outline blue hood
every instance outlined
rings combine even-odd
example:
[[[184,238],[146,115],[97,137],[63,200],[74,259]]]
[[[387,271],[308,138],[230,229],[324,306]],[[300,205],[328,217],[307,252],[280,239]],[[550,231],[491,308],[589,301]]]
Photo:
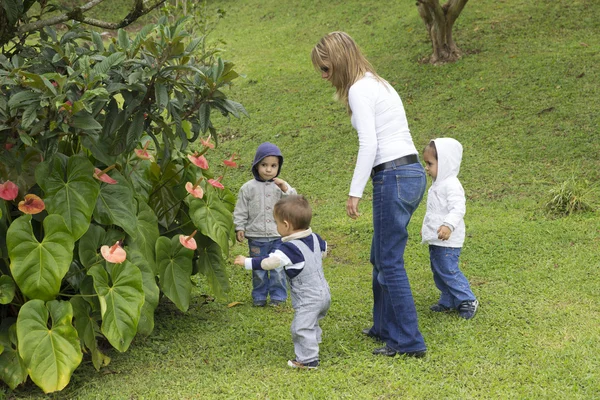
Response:
[[[283,157],[279,148],[275,145],[269,142],[265,142],[260,145],[257,149],[252,166],[252,172],[256,180],[260,181],[264,181],[259,175],[256,167],[259,162],[263,159],[268,156],[275,156],[279,158],[279,168],[276,177],[279,176],[280,171],[283,164]]]

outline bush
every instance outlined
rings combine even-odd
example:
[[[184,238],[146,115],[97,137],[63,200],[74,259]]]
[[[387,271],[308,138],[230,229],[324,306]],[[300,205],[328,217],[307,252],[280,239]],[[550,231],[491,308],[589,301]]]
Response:
[[[578,182],[572,177],[550,191],[551,200],[546,203],[545,207],[547,212],[552,215],[559,216],[567,216],[577,212],[583,212],[593,210],[591,195],[593,193],[593,189],[587,181],[583,182]]]
[[[216,133],[209,116],[214,108],[225,116],[246,114],[242,105],[227,98],[222,90],[238,76],[232,64],[202,50],[205,37],[193,37],[185,30],[185,19],[170,23],[165,16],[155,24],[143,27],[132,40],[122,29],[107,47],[99,34],[72,23],[61,37],[52,28],[45,28],[36,44],[9,58],[0,55],[0,259],[0,379],[13,389],[30,377],[45,393],[63,390],[86,352],[97,370],[111,361],[97,345],[104,337],[117,351],[126,351],[136,335],[149,335],[154,327],[154,311],[162,294],[184,312],[188,309],[191,293],[190,275],[204,273],[217,297],[222,297],[228,285],[224,262],[234,235],[232,217],[235,196],[222,184],[225,168],[236,166],[233,158],[211,170],[207,163]]]

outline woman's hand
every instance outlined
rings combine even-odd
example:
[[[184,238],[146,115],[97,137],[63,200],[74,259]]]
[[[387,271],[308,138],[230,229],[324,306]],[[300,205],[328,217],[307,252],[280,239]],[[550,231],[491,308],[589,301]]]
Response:
[[[347,214],[350,218],[355,219],[360,215],[358,211],[358,204],[361,198],[357,197],[349,196],[347,202],[346,208]]]

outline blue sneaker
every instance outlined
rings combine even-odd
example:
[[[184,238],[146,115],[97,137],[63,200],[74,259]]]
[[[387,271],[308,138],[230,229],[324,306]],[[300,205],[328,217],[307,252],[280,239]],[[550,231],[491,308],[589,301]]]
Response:
[[[319,360],[315,360],[307,363],[302,363],[295,360],[288,360],[287,365],[292,368],[303,369],[317,369],[319,365]]]
[[[473,300],[471,301],[465,301],[461,302],[458,308],[459,315],[463,318],[468,320],[474,317],[477,311],[478,307],[478,300]]]
[[[451,308],[438,303],[431,306],[430,305],[430,310],[434,312],[449,312],[453,310]]]

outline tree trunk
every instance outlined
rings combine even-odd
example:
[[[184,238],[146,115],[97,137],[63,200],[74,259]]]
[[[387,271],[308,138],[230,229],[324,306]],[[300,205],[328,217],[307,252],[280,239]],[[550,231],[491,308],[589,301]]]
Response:
[[[428,62],[434,64],[438,64],[457,61],[462,55],[462,53],[453,40],[452,31],[455,22],[462,11],[468,0],[448,0],[446,4],[440,5],[439,0],[417,0],[418,11],[427,29],[432,45],[433,54],[429,57]]]

